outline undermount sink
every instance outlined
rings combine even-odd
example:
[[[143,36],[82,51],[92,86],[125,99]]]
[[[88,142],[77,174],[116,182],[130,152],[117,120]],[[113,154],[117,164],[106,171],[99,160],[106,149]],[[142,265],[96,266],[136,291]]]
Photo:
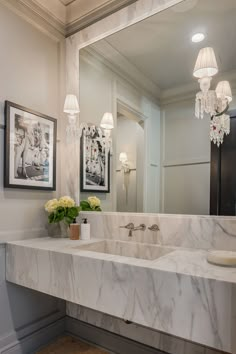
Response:
[[[78,249],[83,250],[120,256],[129,257],[148,260],[154,260],[167,254],[173,251],[174,249],[169,247],[165,247],[157,245],[151,244],[145,244],[133,242],[120,241],[110,240],[105,240],[83,245],[78,247]]]

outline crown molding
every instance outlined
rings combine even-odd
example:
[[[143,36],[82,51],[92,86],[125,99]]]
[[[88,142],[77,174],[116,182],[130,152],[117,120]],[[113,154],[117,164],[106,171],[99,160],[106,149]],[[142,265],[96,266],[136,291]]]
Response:
[[[80,57],[93,66],[101,71],[101,67],[105,67],[112,71],[117,77],[118,79],[122,79],[123,84],[125,82],[132,86],[139,94],[143,94],[156,104],[159,104],[159,95],[160,89],[152,82],[131,63],[127,59],[117,52],[113,52],[114,48],[112,50],[109,54],[116,53],[116,60],[112,60],[108,55],[109,45],[107,42],[103,42],[107,51],[102,52],[95,47],[94,46],[89,46],[80,51]]]
[[[95,43],[91,46],[84,48],[82,51],[89,54],[96,60],[107,67],[111,70],[116,74],[132,84],[139,92],[142,91],[156,103],[159,102],[161,91],[159,87],[154,83],[133,64],[128,60],[105,40]]]
[[[63,2],[60,1],[62,0],[30,0],[33,2],[55,20],[62,24],[65,28],[66,22],[67,12],[67,8]],[[28,2],[28,0],[23,0],[26,1]]]
[[[65,6],[67,6],[76,1],[77,0],[58,0]]]
[[[77,12],[80,10],[76,8],[77,2],[76,0],[71,3],[67,5],[67,24],[65,28],[66,38],[85,28],[100,20],[125,7],[137,1],[138,0],[109,0],[105,1],[102,5],[96,7],[80,17],[73,21],[72,14],[73,12]],[[79,7],[79,2],[78,5]]]
[[[161,91],[160,100],[161,106],[164,106],[170,104],[188,100],[193,99],[194,101],[196,94],[196,93],[200,91],[200,88],[198,83],[197,80],[196,81],[188,84],[183,85],[173,88]],[[219,73],[216,77],[213,78],[212,85],[212,89],[214,89],[219,81],[224,80],[228,80],[230,83],[231,88],[233,96],[235,96],[236,94],[236,70],[231,70],[233,71]]]
[[[91,9],[91,4],[86,0],[76,0],[65,2],[58,0],[54,0],[54,3],[40,0],[1,0],[2,3],[27,21],[52,38],[57,41],[69,36],[92,24],[117,11],[124,7],[136,2],[138,0],[111,0],[103,1],[103,3]],[[81,8],[83,10],[81,16]]]
[[[1,3],[7,7],[12,11],[41,31],[57,42],[65,38],[65,27],[62,22],[58,20],[37,4],[32,0],[1,0]]]
[[[99,68],[98,63],[104,65],[112,71],[119,77],[131,84],[138,92],[142,92],[146,95],[161,107],[171,104],[191,100],[195,101],[196,94],[200,89],[197,81],[186,84],[166,90],[162,90],[122,55],[106,41],[103,40],[85,48],[80,53],[81,56],[92,64]],[[212,85],[213,89],[220,80],[229,80],[231,87],[233,96],[236,96],[236,70],[220,73],[213,80]]]

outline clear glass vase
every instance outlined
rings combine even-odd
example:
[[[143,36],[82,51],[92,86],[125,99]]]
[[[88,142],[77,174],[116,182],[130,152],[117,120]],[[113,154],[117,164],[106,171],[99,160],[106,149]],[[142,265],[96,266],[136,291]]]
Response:
[[[68,238],[69,236],[69,226],[63,221],[62,221],[58,223],[49,224],[48,227],[48,234],[50,237],[59,238]]]

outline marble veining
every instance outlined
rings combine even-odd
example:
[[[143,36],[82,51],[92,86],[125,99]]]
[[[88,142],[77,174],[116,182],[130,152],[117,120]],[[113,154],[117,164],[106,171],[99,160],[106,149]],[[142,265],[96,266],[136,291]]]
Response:
[[[236,282],[236,269],[216,267],[207,263],[205,250],[177,249],[155,260],[147,260],[80,249],[80,247],[85,245],[87,241],[54,240],[46,238],[40,239],[11,242],[7,243],[7,280],[66,300],[86,307],[160,331],[221,350],[232,352],[232,339],[231,335],[233,303],[233,292]],[[97,238],[87,243],[100,242]]]
[[[127,229],[121,229],[120,226],[125,225],[132,221],[136,225],[143,223],[149,226],[157,223],[161,231],[156,232],[152,232],[148,230],[144,232],[138,231],[133,235],[132,240],[139,242],[152,243],[158,243],[162,245],[201,249],[236,250],[236,217],[230,217],[199,216],[185,215],[151,214],[123,213],[107,212],[99,213],[84,212],[80,215],[86,215],[91,225],[91,232],[93,237],[99,237],[109,239],[117,239],[125,241],[129,240]]]
[[[68,302],[67,303],[67,315],[71,317],[98,327],[134,340],[171,354],[223,354],[223,352],[213,349],[209,349],[204,346],[171,336],[155,330],[138,325],[134,323],[128,323],[118,318],[113,317],[103,313]]]

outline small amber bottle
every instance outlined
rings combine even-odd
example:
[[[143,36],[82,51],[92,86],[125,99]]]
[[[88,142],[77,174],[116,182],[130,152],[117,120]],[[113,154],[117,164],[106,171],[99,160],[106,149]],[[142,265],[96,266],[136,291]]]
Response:
[[[75,218],[72,224],[70,224],[70,239],[73,240],[79,240],[80,236],[80,226],[77,222],[76,224],[76,220]]]

